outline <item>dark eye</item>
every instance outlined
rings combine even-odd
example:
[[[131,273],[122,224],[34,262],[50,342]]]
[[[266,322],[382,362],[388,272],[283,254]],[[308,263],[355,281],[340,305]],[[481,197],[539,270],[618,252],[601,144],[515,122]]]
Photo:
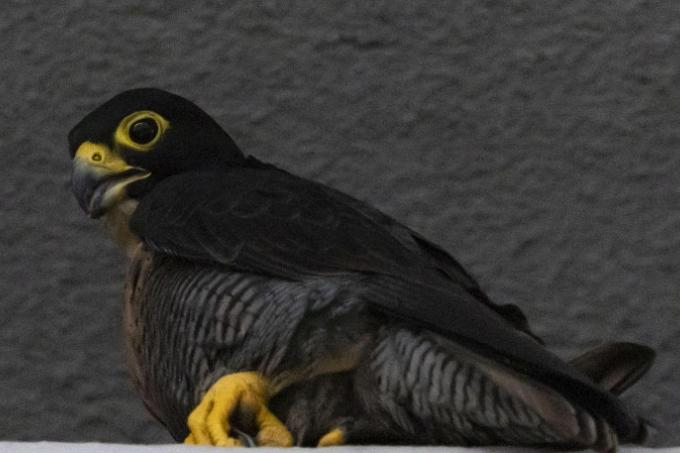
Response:
[[[136,144],[147,144],[153,140],[157,135],[159,129],[156,121],[150,118],[145,118],[134,122],[129,128],[129,136]]]

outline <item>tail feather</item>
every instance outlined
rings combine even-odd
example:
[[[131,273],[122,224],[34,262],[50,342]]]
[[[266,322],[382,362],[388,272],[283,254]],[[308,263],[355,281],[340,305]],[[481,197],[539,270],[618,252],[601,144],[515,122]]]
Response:
[[[530,379],[523,378],[519,379],[512,373],[508,373],[496,364],[482,366],[486,373],[512,394],[519,397],[532,408],[560,435],[566,446],[589,447],[599,452],[606,453],[616,451],[619,441],[642,443],[645,439],[650,425],[644,420],[639,418],[639,432],[626,433],[622,439],[609,423],[601,417],[572,404],[557,392]],[[648,371],[654,360],[655,354],[652,349],[638,344],[621,342],[603,345],[587,352],[569,362],[573,366],[583,373],[604,390],[618,396],[635,383]]]
[[[646,346],[633,343],[621,342],[606,344],[591,350],[573,359],[569,363],[582,372],[606,390],[616,395],[620,395],[639,380],[652,366],[655,356],[654,350]]]
[[[587,376],[601,387],[615,395],[620,395],[637,382],[652,367],[656,354],[654,350],[646,346],[634,343],[623,342],[609,343],[590,350],[568,362]],[[648,420],[640,419],[639,431],[635,434],[623,439],[628,442],[643,443],[654,427]],[[597,437],[604,438],[608,437],[604,433]],[[604,447],[601,451],[608,451]],[[605,447],[609,442],[604,442]]]

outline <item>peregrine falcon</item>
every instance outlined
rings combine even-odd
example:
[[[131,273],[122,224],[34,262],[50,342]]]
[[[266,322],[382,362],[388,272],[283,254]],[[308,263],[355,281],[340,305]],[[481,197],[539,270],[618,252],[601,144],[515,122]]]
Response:
[[[69,133],[73,191],[82,209],[93,218],[101,218],[130,257],[125,293],[124,317],[129,364],[133,380],[149,410],[179,440],[195,444],[240,445],[252,438],[259,445],[336,445],[344,443],[471,445],[499,444],[589,448],[613,452],[619,442],[639,442],[645,437],[646,423],[617,397],[650,367],[654,354],[648,347],[627,343],[607,345],[567,363],[548,351],[530,329],[519,307],[493,303],[466,270],[445,250],[375,208],[327,186],[307,180],[244,154],[217,122],[188,99],[157,89],[145,88],[122,92],[86,116]]]

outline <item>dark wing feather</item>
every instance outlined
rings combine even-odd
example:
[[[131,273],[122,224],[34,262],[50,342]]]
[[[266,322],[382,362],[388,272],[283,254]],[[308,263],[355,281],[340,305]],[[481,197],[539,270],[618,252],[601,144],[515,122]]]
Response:
[[[276,172],[244,169],[230,172],[186,174],[166,180],[144,199],[132,220],[132,228],[161,248],[165,246],[177,247],[178,254],[190,258],[223,263],[262,273],[297,279],[301,275],[344,273],[349,271],[370,272],[380,271],[398,275],[403,262],[414,268],[420,265],[416,255],[403,247],[399,241],[387,235],[354,209],[348,209],[300,183]]]
[[[374,224],[378,225],[394,238],[398,240],[402,246],[418,256],[422,260],[459,286],[463,288],[478,300],[491,308],[503,317],[516,328],[526,333],[543,345],[542,340],[531,331],[526,317],[518,306],[511,304],[499,305],[490,300],[473,277],[466,271],[460,263],[441,247],[431,242],[419,234],[378,210],[358,200],[343,193],[323,187],[326,196],[331,197],[341,204],[355,210]],[[248,158],[261,168],[266,168],[276,171],[283,172],[268,164],[261,163],[252,158]],[[291,174],[291,178],[297,178]]]
[[[513,304],[506,304],[500,305],[492,302],[476,281],[450,254],[436,244],[434,244],[413,231],[408,230],[412,238],[418,245],[424,254],[426,254],[435,264],[437,268],[455,282],[459,283],[471,294],[477,298],[480,302],[484,303],[502,316],[516,328],[528,334],[541,344],[545,343],[535,334],[531,330],[526,317],[519,307]]]
[[[411,322],[418,322],[561,390],[570,398],[606,418],[623,437],[637,435],[639,422],[626,411],[615,398],[595,387],[582,375],[522,333],[490,306],[482,303],[468,288],[477,286],[456,262],[448,263],[449,271],[441,271],[448,258],[432,259],[410,235],[410,243],[403,230],[379,218],[373,209],[322,185],[305,180],[268,166],[257,168],[239,168],[217,172],[188,173],[167,178],[142,199],[131,220],[131,227],[151,249],[190,259],[225,265],[235,269],[292,279],[358,273],[366,275],[361,288],[356,288],[376,309]],[[421,239],[426,248],[439,249]]]

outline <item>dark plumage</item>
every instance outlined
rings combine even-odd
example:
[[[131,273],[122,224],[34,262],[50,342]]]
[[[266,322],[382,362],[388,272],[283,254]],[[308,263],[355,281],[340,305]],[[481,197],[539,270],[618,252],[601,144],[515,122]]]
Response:
[[[448,253],[374,208],[328,187],[295,176],[242,154],[226,133],[206,114],[184,98],[152,88],[123,92],[87,116],[68,135],[74,163],[74,191],[84,209],[94,216],[104,215],[133,254],[127,292],[126,315],[133,375],[150,409],[178,439],[186,435],[186,416],[202,400],[194,415],[213,405],[214,390],[236,388],[230,379],[221,382],[218,378],[245,371],[247,382],[263,383],[265,391],[239,390],[257,396],[283,420],[301,444],[314,444],[326,433],[338,429],[342,434],[323,438],[359,442],[458,444],[540,444],[614,449],[618,440],[639,441],[644,434],[644,423],[618,400],[616,395],[594,382],[593,375],[607,376],[615,364],[631,364],[627,380],[612,378],[621,388],[629,386],[651,362],[653,354],[646,348],[634,346],[595,373],[591,360],[583,360],[581,370],[549,353],[531,332],[519,308],[493,304],[470,275]],[[229,408],[234,427],[256,435],[261,443],[266,443],[265,424],[242,406]],[[190,421],[193,441],[231,442],[196,415]],[[284,443],[280,425],[272,443]]]

